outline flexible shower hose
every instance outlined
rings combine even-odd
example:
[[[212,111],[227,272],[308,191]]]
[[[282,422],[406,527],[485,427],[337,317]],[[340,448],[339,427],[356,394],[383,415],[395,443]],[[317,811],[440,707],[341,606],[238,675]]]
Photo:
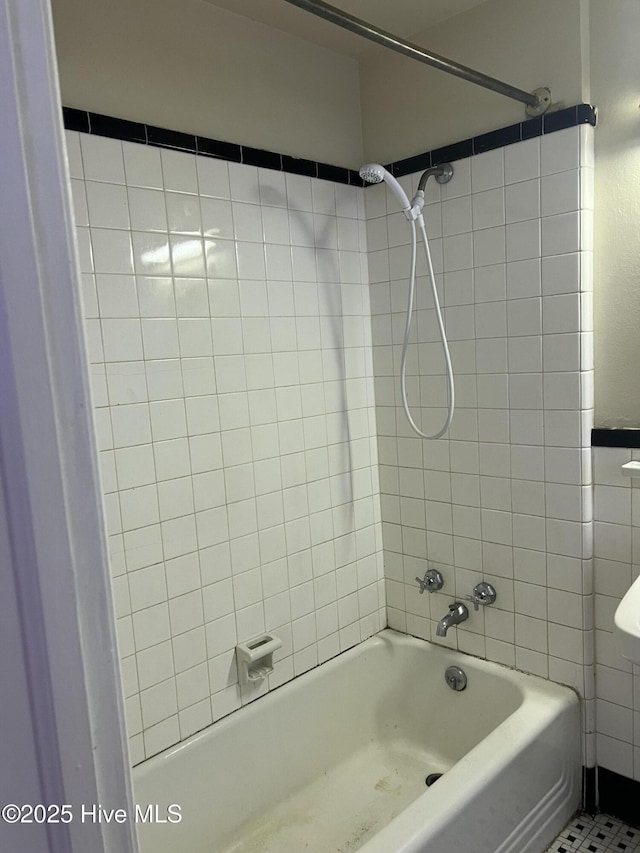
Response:
[[[405,330],[402,350],[400,374],[400,384],[402,401],[404,410],[412,429],[423,439],[432,440],[440,438],[450,427],[454,412],[455,398],[453,372],[449,350],[437,292],[433,267],[423,216],[419,215],[418,220],[422,233],[426,256],[429,278],[446,366],[448,398],[448,407],[447,416],[444,424],[440,430],[431,435],[422,432],[413,419],[409,407],[406,390],[406,367],[408,347],[412,321],[416,273],[417,240],[416,225],[414,219],[410,222],[412,230],[412,244],[410,280]]]

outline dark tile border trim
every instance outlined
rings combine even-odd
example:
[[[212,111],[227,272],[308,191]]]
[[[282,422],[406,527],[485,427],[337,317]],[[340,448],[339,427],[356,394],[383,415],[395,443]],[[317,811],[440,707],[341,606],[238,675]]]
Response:
[[[595,767],[588,767],[582,766],[582,794],[581,807],[583,811],[593,816],[597,811],[597,773]]]
[[[90,123],[91,133],[98,135],[146,144],[147,142],[147,129],[144,124],[115,118],[98,114],[91,114],[89,118]]]
[[[591,434],[591,446],[609,447],[640,448],[640,428],[593,428]]]
[[[293,157],[283,154],[208,138],[71,108],[63,107],[63,121],[66,129],[164,148],[192,153],[233,162],[256,166],[294,174],[310,176],[361,187],[365,185],[357,171],[329,164]]]
[[[598,771],[598,793],[599,797],[598,810],[617,818],[633,826],[640,827],[640,813],[638,807],[640,800],[640,782],[631,779],[599,766]]]
[[[582,124],[596,125],[597,118],[596,109],[589,104],[579,104],[574,106],[474,137],[422,154],[413,156],[387,165],[386,167],[397,178],[443,162],[449,162],[489,151],[539,136]]]
[[[319,178],[359,187],[367,186],[355,170],[216,140],[70,108],[63,107],[64,125],[66,129],[193,153],[234,162]],[[441,163],[457,160],[503,147],[514,143],[585,123],[596,125],[596,109],[586,103],[571,107],[429,151],[386,165],[390,172],[397,177],[413,173]]]
[[[71,108],[64,107],[62,108],[63,118],[63,123],[66,130],[76,131],[90,133],[89,114],[86,112]]]

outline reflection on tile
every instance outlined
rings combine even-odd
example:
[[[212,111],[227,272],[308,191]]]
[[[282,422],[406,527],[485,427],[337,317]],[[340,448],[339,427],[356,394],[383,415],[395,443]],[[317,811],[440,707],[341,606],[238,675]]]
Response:
[[[170,235],[171,255],[174,276],[200,277],[204,277],[205,273],[205,266],[202,240],[191,237],[187,238]]]
[[[138,275],[157,275],[164,276],[171,275],[171,269],[169,247],[167,236],[145,232],[132,232],[135,270]]]

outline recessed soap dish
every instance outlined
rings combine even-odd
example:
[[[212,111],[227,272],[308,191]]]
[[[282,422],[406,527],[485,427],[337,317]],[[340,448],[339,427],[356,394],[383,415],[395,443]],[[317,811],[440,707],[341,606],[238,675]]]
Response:
[[[239,679],[241,683],[253,683],[261,681],[273,671],[273,655],[282,645],[282,640],[269,634],[263,634],[236,646],[236,657]]]

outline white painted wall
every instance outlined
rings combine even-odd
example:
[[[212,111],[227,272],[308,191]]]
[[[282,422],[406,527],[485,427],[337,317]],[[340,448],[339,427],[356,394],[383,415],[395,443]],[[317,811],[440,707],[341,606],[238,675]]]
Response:
[[[591,0],[591,79],[593,103],[598,106],[598,127],[596,132],[595,281],[594,291],[596,380],[596,425],[612,427],[640,426],[640,391],[637,372],[640,355],[640,88],[637,38],[640,31],[640,5],[632,0]]]
[[[70,0],[52,0],[63,103],[64,105],[343,166],[359,166],[362,153],[358,61],[198,0]]]
[[[412,41],[446,57],[528,91],[543,85],[552,86],[554,101],[570,105],[583,100],[583,63],[581,51],[581,0],[541,0],[533,4],[528,0],[491,0],[414,36]],[[366,158],[384,162],[405,157],[524,120],[524,107],[519,103],[384,50],[375,48],[361,62],[363,131]]]

